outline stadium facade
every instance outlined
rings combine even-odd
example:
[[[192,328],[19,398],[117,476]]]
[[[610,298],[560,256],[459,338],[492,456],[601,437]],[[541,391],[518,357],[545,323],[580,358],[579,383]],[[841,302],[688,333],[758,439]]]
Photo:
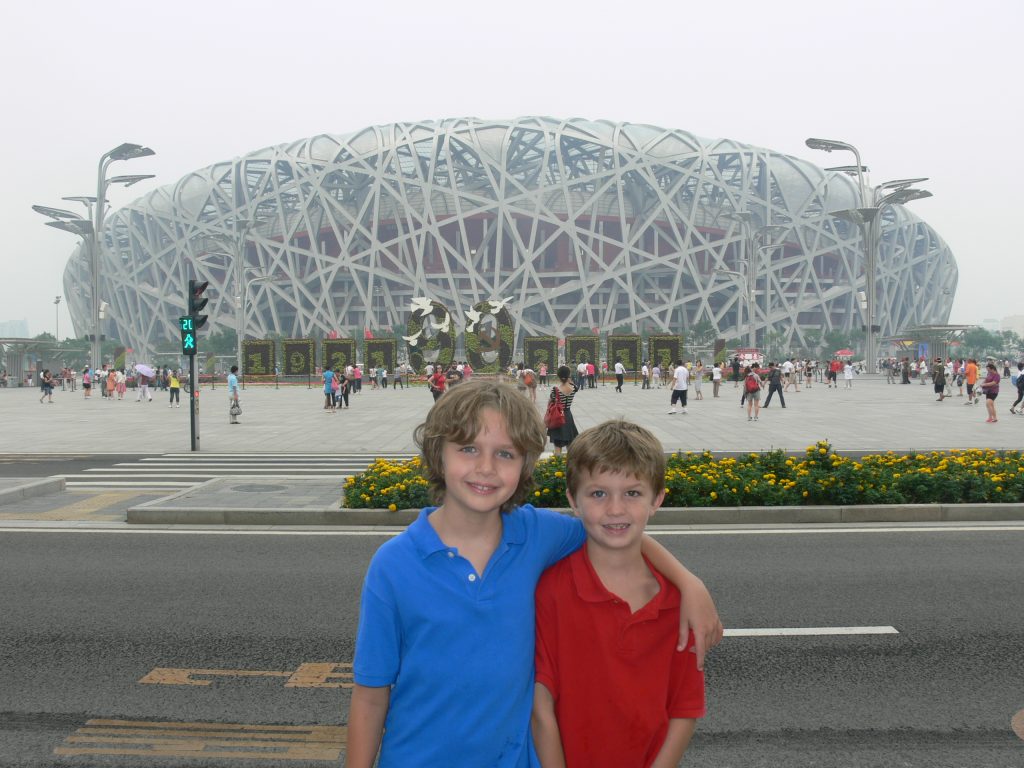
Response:
[[[108,215],[102,237],[100,297],[109,304],[105,332],[133,347],[137,358],[175,349],[188,279],[210,280],[210,331],[235,328],[240,296],[246,286],[244,333],[249,338],[377,335],[406,328],[414,300],[432,299],[450,310],[455,332],[468,325],[466,312],[486,300],[501,300],[511,316],[518,347],[524,336],[603,332],[684,333],[700,324],[722,338],[747,339],[747,288],[753,292],[753,319],[761,342],[769,329],[784,349],[800,350],[826,331],[860,329],[865,321],[858,294],[865,289],[864,251],[858,227],[827,213],[858,207],[858,187],[852,179],[794,157],[725,139],[709,141],[680,130],[613,122],[528,117],[493,121],[469,118],[375,126],[344,136],[322,135],[257,151],[189,174]],[[874,315],[884,337],[913,326],[946,323],[957,281],[957,266],[949,248],[932,228],[899,204],[882,209]],[[87,254],[76,250],[65,271],[65,293],[78,334],[87,332],[90,304]]]

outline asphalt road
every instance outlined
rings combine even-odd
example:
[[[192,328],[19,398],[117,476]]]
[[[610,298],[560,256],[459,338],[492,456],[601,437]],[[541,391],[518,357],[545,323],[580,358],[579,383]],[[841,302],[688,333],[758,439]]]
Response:
[[[0,532],[0,766],[326,766],[342,753],[348,701],[347,666],[352,660],[360,578],[382,535],[209,532]],[[893,626],[899,634],[851,636],[727,637],[708,664],[709,717],[701,723],[685,765],[721,768],[764,766],[906,766],[1000,768],[1024,765],[1024,743],[1012,730],[1011,719],[1024,708],[1024,525],[994,530],[924,530],[916,526],[870,526],[870,530],[813,532],[806,528],[665,534],[660,539],[705,578],[731,628]]]

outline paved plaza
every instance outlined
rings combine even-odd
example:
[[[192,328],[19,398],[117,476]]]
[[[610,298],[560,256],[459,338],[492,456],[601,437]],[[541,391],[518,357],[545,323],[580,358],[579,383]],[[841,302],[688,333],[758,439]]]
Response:
[[[838,451],[854,453],[962,448],[1020,449],[1023,442],[1024,418],[1008,413],[1016,390],[1004,379],[997,403],[998,423],[987,424],[984,403],[964,407],[966,398],[956,396],[937,403],[931,386],[887,384],[883,376],[858,375],[851,389],[829,389],[821,383],[786,394],[785,410],[776,396],[757,422],[747,422],[746,409],[739,406],[741,390],[728,381],[714,399],[710,383],[703,386],[704,399],[697,401],[691,388],[687,414],[669,415],[670,389],[645,390],[629,381],[619,395],[610,381],[579,392],[572,411],[581,430],[610,417],[625,417],[652,429],[668,450],[742,452],[779,448],[797,452],[820,439],[829,439]],[[334,413],[324,412],[322,391],[302,385],[247,387],[240,397],[243,409],[239,426],[228,425],[226,389],[220,383],[215,390],[205,387],[200,394],[200,449],[207,453],[398,453],[415,451],[411,432],[428,412],[433,400],[421,385],[405,389],[364,390],[351,398],[351,408]],[[0,389],[0,421],[3,425],[0,454],[166,453],[190,450],[187,400],[181,408],[168,408],[166,392],[157,391],[152,402],[136,402],[134,391],[123,401],[109,402],[96,395],[86,401],[80,392],[55,391],[53,404],[40,404],[38,389]],[[541,412],[547,392],[539,389],[537,409]]]

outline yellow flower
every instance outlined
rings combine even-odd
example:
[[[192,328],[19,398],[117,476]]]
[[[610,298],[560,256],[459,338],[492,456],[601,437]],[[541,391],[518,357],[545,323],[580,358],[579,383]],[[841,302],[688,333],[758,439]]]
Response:
[[[539,491],[535,491],[535,497],[539,497],[541,496],[541,492]]]
[[[398,510],[396,504],[393,503],[388,505],[387,509],[393,512]]]
[[[809,494],[810,493],[806,490],[805,489],[802,493],[802,494],[803,497],[807,497]]]
[[[556,471],[554,474],[554,476],[560,478],[564,476],[562,471]]]
[[[715,500],[718,498],[718,494],[716,492],[712,491],[710,494],[710,498],[713,500]]]

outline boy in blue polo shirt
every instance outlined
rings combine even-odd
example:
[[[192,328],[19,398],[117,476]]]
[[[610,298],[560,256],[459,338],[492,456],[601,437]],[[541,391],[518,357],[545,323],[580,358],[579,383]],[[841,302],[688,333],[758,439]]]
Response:
[[[355,683],[349,712],[346,763],[347,768],[371,768],[379,752],[379,768],[453,767],[526,768],[537,764],[529,729],[533,699],[534,591],[542,571],[581,546],[585,535],[580,520],[523,504],[530,494],[533,469],[547,438],[535,407],[511,385],[473,379],[454,388],[439,399],[415,434],[428,482],[442,506],[426,508],[406,531],[383,545],[374,556],[364,581],[354,667]],[[721,625],[706,588],[659,545],[645,538],[644,551],[659,570],[679,585],[688,610],[679,623],[684,641],[691,625],[699,638],[699,656],[721,638]]]

